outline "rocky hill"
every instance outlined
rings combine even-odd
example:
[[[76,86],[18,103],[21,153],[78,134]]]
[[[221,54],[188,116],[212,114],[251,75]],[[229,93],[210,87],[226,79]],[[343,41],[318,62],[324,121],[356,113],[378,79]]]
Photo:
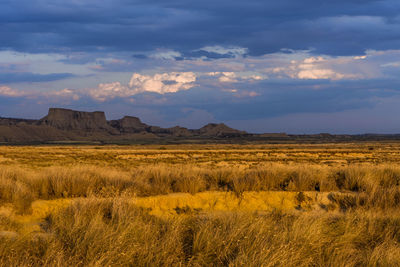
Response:
[[[66,141],[112,141],[125,140],[148,139],[173,138],[218,138],[243,137],[249,135],[245,132],[233,129],[223,124],[209,124],[199,129],[189,129],[178,126],[170,128],[163,128],[156,126],[151,126],[143,123],[138,117],[126,116],[118,120],[107,121],[104,112],[99,111],[91,112],[76,111],[67,109],[55,108],[50,108],[47,116],[38,120],[34,120],[7,118],[0,118],[0,142],[4,143],[33,142]]]
[[[98,142],[105,143],[119,143],[123,144],[138,143],[181,143],[194,142],[207,143],[211,142],[238,143],[245,143],[249,142],[264,143],[320,143],[380,141],[400,141],[400,134],[370,134],[348,135],[336,135],[327,133],[303,135],[289,135],[282,133],[251,134],[231,128],[223,123],[218,124],[210,123],[198,129],[189,129],[178,126],[166,128],[144,124],[138,117],[126,116],[118,120],[107,121],[103,111],[87,112],[56,108],[50,108],[46,116],[38,120],[14,118],[0,118],[0,144],[28,144],[81,142],[86,143]]]
[[[194,131],[199,135],[207,136],[228,137],[236,137],[248,134],[246,132],[233,129],[222,123],[218,124],[212,123],[206,125],[198,130]]]

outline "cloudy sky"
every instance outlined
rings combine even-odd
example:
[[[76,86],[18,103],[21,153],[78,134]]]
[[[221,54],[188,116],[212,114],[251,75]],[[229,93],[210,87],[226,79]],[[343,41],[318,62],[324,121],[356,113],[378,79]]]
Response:
[[[301,0],[239,0],[196,1],[174,0],[1,0],[0,8],[0,117],[40,118],[45,115],[49,107],[62,107],[88,111],[105,110],[108,120],[127,115],[139,116],[146,123],[167,127],[177,125],[196,129],[209,122],[224,122],[233,127],[252,132],[323,133],[400,133],[400,0]]]

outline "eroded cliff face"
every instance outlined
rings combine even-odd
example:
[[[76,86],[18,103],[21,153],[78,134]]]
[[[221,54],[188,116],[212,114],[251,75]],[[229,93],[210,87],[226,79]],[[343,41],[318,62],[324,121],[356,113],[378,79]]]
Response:
[[[99,111],[91,112],[76,111],[67,109],[54,108],[50,108],[47,116],[46,116],[40,120],[40,124],[51,126],[61,130],[82,130],[91,131],[102,130],[106,130],[110,128],[107,122],[104,112]]]

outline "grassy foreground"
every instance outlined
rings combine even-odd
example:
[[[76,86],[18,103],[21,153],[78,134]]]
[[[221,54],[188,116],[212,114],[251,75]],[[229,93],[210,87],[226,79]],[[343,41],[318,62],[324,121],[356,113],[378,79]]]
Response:
[[[297,145],[243,146],[87,147],[0,147],[0,266],[400,266],[400,165],[395,160],[400,157],[400,145],[395,144]]]

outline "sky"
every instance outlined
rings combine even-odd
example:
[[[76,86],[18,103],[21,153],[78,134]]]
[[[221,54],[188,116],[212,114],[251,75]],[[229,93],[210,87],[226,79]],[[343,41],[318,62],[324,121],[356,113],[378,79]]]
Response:
[[[89,111],[101,110],[106,112],[107,119],[117,119],[125,115],[138,116],[146,123],[166,127],[178,125],[190,128],[198,128],[208,123],[223,122],[232,127],[254,133],[271,132],[285,132],[294,134],[313,133],[400,133],[400,0],[279,0],[212,0],[192,1],[180,0],[1,0],[0,5],[0,117],[40,118],[46,115],[49,107],[58,107]]]

